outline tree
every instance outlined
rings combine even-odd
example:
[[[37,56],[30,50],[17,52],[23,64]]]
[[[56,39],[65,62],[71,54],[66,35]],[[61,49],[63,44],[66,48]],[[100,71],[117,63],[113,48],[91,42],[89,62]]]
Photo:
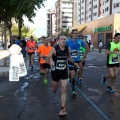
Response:
[[[7,27],[8,27],[10,32],[11,32],[12,24],[8,24],[11,23],[11,19],[14,17],[15,19],[19,21],[19,33],[21,36],[21,31],[23,19],[22,20],[23,15],[27,17],[29,21],[32,21],[32,17],[34,17],[36,15],[35,10],[37,10],[37,8],[41,8],[41,5],[43,5],[43,2],[46,0],[0,0],[0,22],[3,21],[4,23],[4,40],[5,44],[4,45],[4,49],[6,49],[6,35]],[[6,58],[4,63],[5,65],[6,63]]]
[[[65,35],[66,37],[70,37],[71,36],[70,31],[68,28],[64,31],[62,29],[60,33],[58,36],[61,35]]]

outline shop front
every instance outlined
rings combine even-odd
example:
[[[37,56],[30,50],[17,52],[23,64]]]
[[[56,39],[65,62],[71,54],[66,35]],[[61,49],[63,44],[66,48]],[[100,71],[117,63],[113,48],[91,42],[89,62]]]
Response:
[[[99,42],[102,41],[104,45],[104,49],[105,47],[108,43],[110,41],[113,39],[114,35],[116,32],[120,32],[120,14],[115,14],[105,17],[92,21],[88,23],[86,23],[86,27],[87,26],[85,30],[81,33],[86,36],[92,36],[90,37],[93,43],[94,47],[94,48],[98,48]]]

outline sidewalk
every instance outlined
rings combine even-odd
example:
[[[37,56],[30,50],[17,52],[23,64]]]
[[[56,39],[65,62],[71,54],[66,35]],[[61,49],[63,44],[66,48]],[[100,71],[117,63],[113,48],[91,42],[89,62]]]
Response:
[[[7,66],[4,66],[4,59],[0,60],[0,77],[3,77],[8,76],[9,68],[9,57],[7,57]],[[0,45],[0,50],[4,50],[3,49]]]

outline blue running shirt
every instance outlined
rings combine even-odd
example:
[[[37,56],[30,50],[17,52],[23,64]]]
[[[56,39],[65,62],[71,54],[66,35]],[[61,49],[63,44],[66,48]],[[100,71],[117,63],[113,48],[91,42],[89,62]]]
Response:
[[[72,57],[74,61],[80,61],[80,47],[83,46],[81,47],[86,47],[86,46],[85,42],[80,39],[76,39],[75,41],[71,40],[73,39],[71,38],[66,41],[66,45],[70,48],[71,56]]]

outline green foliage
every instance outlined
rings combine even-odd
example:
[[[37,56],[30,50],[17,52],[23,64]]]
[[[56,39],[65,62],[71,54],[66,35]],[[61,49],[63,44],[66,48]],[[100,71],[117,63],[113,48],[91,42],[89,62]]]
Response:
[[[30,37],[33,33],[35,30],[36,29],[31,29],[27,26],[23,26],[21,30],[22,36],[23,37]],[[19,35],[18,30],[19,32],[18,27],[17,25],[16,25],[15,24],[12,28],[12,35],[14,36],[18,36]]]
[[[36,11],[38,7],[40,10],[41,6],[42,4],[43,6],[43,2],[46,0],[0,0],[0,20],[3,21],[11,19],[13,17],[15,17],[17,19],[21,18],[23,15],[27,17],[29,21],[32,21],[32,16],[33,18],[36,14],[35,9]]]
[[[70,37],[71,36],[70,31],[68,28],[64,31],[62,29],[60,33],[58,36],[61,35],[65,35],[66,37]]]

